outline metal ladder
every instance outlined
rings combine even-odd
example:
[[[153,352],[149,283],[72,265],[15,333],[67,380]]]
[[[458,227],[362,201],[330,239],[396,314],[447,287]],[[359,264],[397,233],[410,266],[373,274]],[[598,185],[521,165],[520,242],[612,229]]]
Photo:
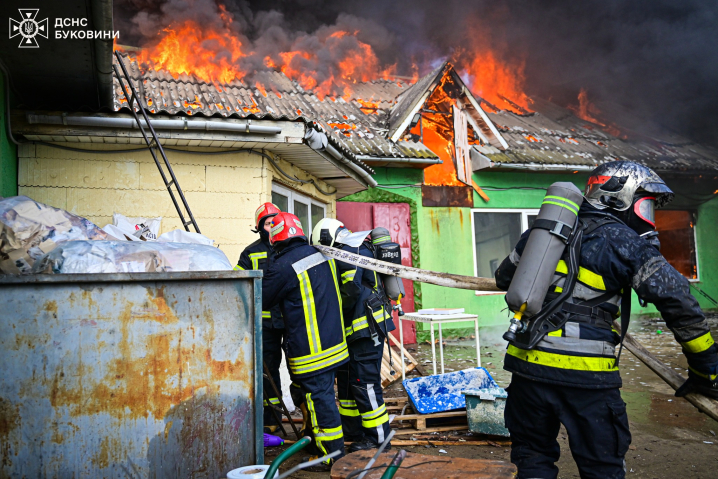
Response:
[[[183,226],[186,231],[190,231],[189,225],[192,225],[197,233],[201,233],[197,224],[158,137],[150,121],[142,100],[138,95],[130,76],[118,51],[115,51],[117,63],[113,64],[113,68],[118,79],[123,92],[128,102],[128,106],[136,121],[139,129],[145,141],[159,171],[163,181],[175,207]],[[143,117],[145,122],[151,133],[152,140],[150,140],[134,107],[135,103]],[[180,198],[189,220],[185,220],[185,216],[172,189],[174,185]],[[159,151],[171,180],[168,181],[167,176],[155,152],[155,148]],[[132,95],[129,96],[118,67],[118,63],[121,68]]]

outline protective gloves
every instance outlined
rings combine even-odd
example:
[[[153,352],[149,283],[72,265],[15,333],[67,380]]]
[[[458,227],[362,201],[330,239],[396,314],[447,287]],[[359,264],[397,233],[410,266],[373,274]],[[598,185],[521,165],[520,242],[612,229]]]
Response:
[[[691,392],[696,392],[711,398],[718,400],[718,380],[711,381],[711,380],[694,375],[689,373],[689,377],[683,385],[676,390],[675,395],[677,397],[682,397]]]

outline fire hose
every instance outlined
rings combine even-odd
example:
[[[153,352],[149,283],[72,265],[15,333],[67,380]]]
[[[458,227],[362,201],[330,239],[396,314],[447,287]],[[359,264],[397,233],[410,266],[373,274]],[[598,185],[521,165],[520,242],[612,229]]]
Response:
[[[381,273],[406,279],[441,286],[479,291],[502,291],[497,287],[494,278],[487,278],[467,276],[430,271],[386,262],[360,255],[317,244],[316,248],[326,256],[342,262]],[[627,334],[624,341],[624,346],[663,380],[675,390],[684,382],[685,378],[666,365],[642,346],[635,338]],[[718,421],[718,401],[694,392],[684,397],[703,413]],[[618,325],[614,324],[620,332]]]

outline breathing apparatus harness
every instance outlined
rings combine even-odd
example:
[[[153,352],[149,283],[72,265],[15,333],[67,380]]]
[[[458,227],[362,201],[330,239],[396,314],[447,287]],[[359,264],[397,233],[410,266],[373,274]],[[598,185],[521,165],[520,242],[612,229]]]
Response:
[[[376,346],[380,345],[377,330],[381,333],[388,343],[388,339],[387,320],[387,311],[392,311],[391,301],[386,293],[380,274],[376,274],[376,283],[374,287],[367,282],[362,281],[362,284],[373,291],[372,295],[364,302],[365,306],[367,321],[370,330],[371,338]],[[380,259],[381,253],[381,248],[369,241],[364,242],[374,255],[375,259]],[[392,376],[396,373],[393,367],[393,356],[390,344],[389,346],[389,359],[390,373]],[[379,324],[374,316],[375,311],[382,311],[383,321]],[[399,305],[400,316],[404,314]]]
[[[532,227],[546,229],[565,238],[566,247],[563,258],[567,266],[566,278],[560,294],[545,304],[537,314],[528,319],[522,319],[523,312],[517,312],[512,320],[512,328],[515,324],[517,329],[507,331],[503,338],[520,349],[532,350],[546,334],[561,329],[569,319],[576,322],[588,324],[603,329],[611,329],[613,315],[598,306],[616,294],[611,291],[591,300],[575,303],[567,302],[572,297],[578,277],[582,237],[591,233],[599,227],[611,223],[624,223],[608,213],[596,212],[597,218],[580,218],[570,233],[564,228],[559,232],[556,225],[548,224],[556,222],[547,221],[537,224],[537,219]],[[631,288],[629,284],[622,291],[620,322],[621,324],[620,345],[615,364],[618,366],[626,333],[629,325],[631,312]]]

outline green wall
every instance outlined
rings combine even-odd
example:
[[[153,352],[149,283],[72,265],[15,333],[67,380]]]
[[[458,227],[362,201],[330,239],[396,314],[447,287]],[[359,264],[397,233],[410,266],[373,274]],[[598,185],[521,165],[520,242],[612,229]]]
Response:
[[[17,196],[17,149],[15,144],[10,141],[7,135],[7,127],[6,123],[7,119],[5,114],[6,108],[5,100],[6,96],[5,88],[7,88],[6,79],[0,73],[0,197]]]
[[[415,266],[430,270],[466,275],[474,275],[474,265],[471,212],[469,208],[423,207],[421,197],[422,170],[396,168],[378,168],[375,177],[380,186],[342,199],[342,201],[381,202],[405,202],[410,204],[412,213],[412,250]],[[484,188],[491,200],[487,203],[474,192],[474,208],[503,208],[530,209],[539,208],[548,186],[557,181],[570,181],[583,190],[588,174],[526,172],[516,171],[510,172],[486,171],[473,174],[474,181]],[[503,294],[491,294],[477,295],[472,291],[447,288],[426,284],[415,283],[417,308],[444,307],[464,307],[466,312],[479,315],[481,326],[507,325],[509,317]],[[718,197],[699,206],[696,232],[700,281],[696,285],[718,301],[718,250],[711,245],[718,231]],[[633,314],[657,315],[653,305],[641,309],[634,294]],[[456,323],[453,327],[463,330],[451,333],[465,335],[470,333],[471,323]],[[716,306],[693,290],[702,307],[713,310]],[[420,329],[428,330],[425,325],[420,324]]]

